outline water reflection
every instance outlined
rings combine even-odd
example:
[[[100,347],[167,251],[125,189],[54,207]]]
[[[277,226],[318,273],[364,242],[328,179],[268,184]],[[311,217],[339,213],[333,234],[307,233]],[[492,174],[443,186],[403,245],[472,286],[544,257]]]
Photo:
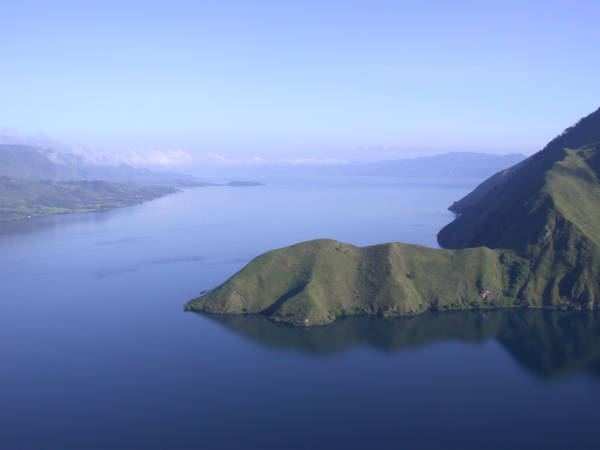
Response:
[[[183,263],[188,263],[201,262],[205,260],[205,257],[196,255],[182,255],[184,256],[166,257],[142,260],[130,265],[124,266],[113,266],[95,271],[94,273],[97,278],[104,278],[129,272],[133,272],[145,269],[152,266],[161,265]]]
[[[23,234],[29,234],[43,232],[53,232],[59,230],[64,233],[67,227],[77,225],[92,226],[113,220],[121,214],[133,214],[133,207],[126,207],[116,210],[108,210],[88,212],[51,215],[47,216],[37,217],[27,220],[19,220],[7,222],[0,222],[0,237]]]
[[[265,346],[320,355],[332,354],[357,345],[366,345],[387,352],[395,352],[443,341],[454,340],[476,343],[492,338],[496,339],[520,365],[541,378],[554,378],[563,377],[582,369],[600,377],[600,314],[593,312],[509,310],[505,311],[430,312],[416,317],[387,319],[372,317],[357,317],[340,319],[328,326],[304,329],[274,323],[262,316],[206,316],[227,328]]]

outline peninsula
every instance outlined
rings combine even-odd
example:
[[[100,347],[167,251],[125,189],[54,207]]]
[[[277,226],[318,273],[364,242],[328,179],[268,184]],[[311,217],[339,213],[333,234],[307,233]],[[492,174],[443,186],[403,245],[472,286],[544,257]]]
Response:
[[[185,305],[186,310],[220,314],[263,314],[272,320],[299,326],[323,325],[333,322],[337,317],[364,314],[391,316],[415,315],[430,310],[455,310],[489,308],[524,308],[599,309],[600,299],[600,108],[551,141],[544,149],[514,166],[492,176],[468,195],[450,207],[458,217],[438,233],[438,242],[446,249],[435,249],[399,243],[390,243],[366,247],[358,247],[331,240],[315,240],[272,251],[258,257],[223,284]]]
[[[205,187],[209,186],[242,187],[264,186],[263,184],[251,181],[234,181],[224,184],[206,182],[193,176],[134,167],[125,164],[115,165],[92,164],[73,154],[22,145],[0,144],[0,222],[14,221],[48,215],[98,211],[134,205],[179,192],[180,188]]]
[[[68,181],[40,180],[29,180],[0,176],[0,222],[19,220],[48,215],[98,211],[134,205],[155,199],[179,191],[168,186],[151,186],[120,183],[112,183],[98,180],[90,181],[86,180]]]

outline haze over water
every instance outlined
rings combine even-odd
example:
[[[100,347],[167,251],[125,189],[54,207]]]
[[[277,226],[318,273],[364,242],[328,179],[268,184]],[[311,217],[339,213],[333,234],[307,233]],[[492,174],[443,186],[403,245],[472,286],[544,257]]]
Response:
[[[600,412],[600,318],[595,314],[519,311],[428,314],[414,318],[393,319],[357,318],[341,320],[330,326],[300,329],[272,324],[261,317],[208,317],[183,311],[184,302],[222,282],[263,251],[309,239],[327,237],[363,246],[394,240],[436,247],[435,233],[453,217],[445,208],[471,190],[480,180],[438,180],[347,178],[266,181],[268,186],[251,188],[196,188],[138,206],[97,213],[49,217],[0,226],[0,268],[4,276],[0,289],[0,399],[0,448],[266,448],[364,447],[451,448],[479,447],[590,448],[598,443],[597,418]]]

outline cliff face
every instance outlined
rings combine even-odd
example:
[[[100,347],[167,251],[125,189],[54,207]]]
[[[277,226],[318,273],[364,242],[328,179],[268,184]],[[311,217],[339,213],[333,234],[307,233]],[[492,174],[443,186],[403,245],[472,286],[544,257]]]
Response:
[[[436,250],[418,246],[396,243],[360,248],[330,240],[310,241],[270,252],[257,258],[221,286],[187,304],[185,309],[215,313],[261,313],[274,320],[302,326],[331,323],[339,315],[369,314],[390,315],[414,315],[431,309],[442,310],[512,307],[542,307],[584,309],[598,309],[600,286],[600,109],[552,141],[545,149],[505,172],[495,175],[452,207],[460,216],[439,232],[438,241],[448,250]]]

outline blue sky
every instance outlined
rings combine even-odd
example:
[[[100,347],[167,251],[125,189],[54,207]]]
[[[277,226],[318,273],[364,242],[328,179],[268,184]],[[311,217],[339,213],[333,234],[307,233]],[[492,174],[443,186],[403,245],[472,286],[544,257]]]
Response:
[[[600,60],[598,56],[600,3],[571,1],[515,2],[288,1],[104,2],[16,1],[2,3],[0,98],[0,127],[29,135],[42,133],[60,141],[108,151],[182,150],[194,154],[216,153],[227,158],[336,158],[366,160],[463,150],[532,153],[567,126],[600,106]]]

